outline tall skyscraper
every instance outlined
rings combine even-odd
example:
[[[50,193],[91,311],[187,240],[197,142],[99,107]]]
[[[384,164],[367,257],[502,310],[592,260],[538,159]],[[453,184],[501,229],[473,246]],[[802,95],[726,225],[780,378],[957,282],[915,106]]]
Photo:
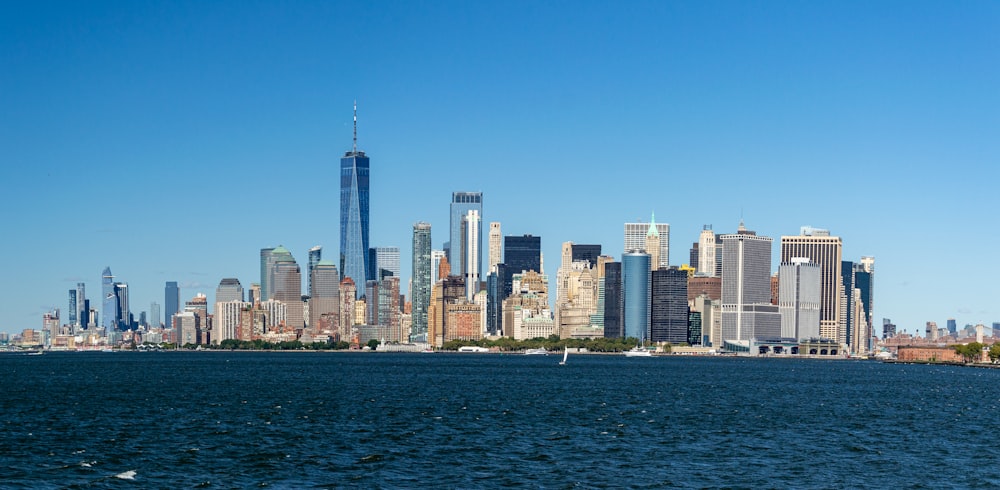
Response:
[[[265,266],[265,275],[261,278],[262,284],[262,296],[263,300],[268,300],[275,299],[276,288],[275,279],[275,268],[278,262],[295,262],[290,251],[281,245],[269,250]],[[267,285],[266,291],[264,291],[264,286],[265,282]],[[301,286],[298,288],[301,290]]]
[[[237,278],[225,278],[220,281],[219,287],[217,287],[215,299],[216,302],[231,302],[236,301],[243,302],[244,292],[241,284]]]
[[[489,231],[489,236],[488,240],[489,244],[489,260],[487,274],[493,271],[496,265],[502,261],[502,245],[501,222],[490,222]]]
[[[699,236],[698,249],[698,254],[697,273],[702,276],[717,277],[716,270],[716,236],[712,229],[712,225],[705,225]]]
[[[463,241],[465,253],[463,255],[463,265],[462,269],[465,277],[466,297],[467,301],[472,301],[475,294],[478,292],[480,284],[481,255],[481,227],[479,211],[473,209],[468,211],[463,221]]]
[[[85,289],[85,283],[81,282],[77,282],[77,289],[76,300],[77,298],[76,310],[78,314],[78,324],[84,328],[90,328],[89,319],[89,308],[87,305],[87,301]]]
[[[442,261],[447,262],[447,255],[445,250],[431,250],[431,284],[432,286],[445,277],[440,277],[439,272]]]
[[[527,271],[541,272],[541,238],[536,236],[528,235],[521,236],[506,236],[504,239],[504,262],[508,269],[509,274],[517,274]]]
[[[453,269],[453,274],[466,277],[468,268],[474,268],[478,276],[482,278],[482,254],[467,268],[464,256],[468,250],[462,245],[466,243],[463,231],[463,226],[469,211],[476,210],[481,221],[483,214],[483,192],[453,192],[450,208],[450,226],[449,231],[450,249],[448,253],[448,261]],[[482,237],[480,232],[477,238],[476,250],[482,250]]]
[[[340,276],[335,263],[329,260],[321,260],[312,267],[310,282],[313,288],[309,301],[309,327],[314,331],[318,331],[320,320],[323,315],[339,314],[340,302],[339,292]]]
[[[69,325],[74,327],[78,325],[77,314],[78,316],[77,303],[77,289],[70,289],[68,292],[68,316],[67,320]]]
[[[117,282],[113,284],[116,298],[116,302],[117,308],[115,316],[115,324],[117,328],[124,331],[132,328],[132,316],[130,311],[129,292],[127,283]]]
[[[687,283],[688,279],[687,272],[676,267],[658,269],[651,272],[650,289],[650,340],[654,342],[669,342],[675,345],[681,344],[689,341],[688,333],[689,315]]]
[[[779,270],[779,299],[778,304],[781,317],[781,337],[802,340],[819,338],[820,334],[821,272],[821,267],[817,264],[810,262],[808,258],[793,258],[790,262],[781,263]]]
[[[604,338],[624,338],[624,333],[622,317],[622,262],[609,261],[604,264]]]
[[[282,246],[275,250],[275,261],[271,270],[270,281],[274,291],[271,299],[279,301],[286,305],[286,326],[293,329],[303,328],[304,322],[304,317],[301,289],[301,273],[300,268],[290,253],[278,253]]]
[[[625,336],[645,340],[649,340],[649,305],[650,267],[651,259],[650,255],[636,250],[624,252],[622,259],[623,310],[624,330]]]
[[[841,322],[841,294],[843,290],[842,263],[842,243],[839,237],[831,236],[829,231],[802,226],[799,236],[781,236],[781,262],[790,262],[793,257],[804,257],[821,266],[821,291],[822,295],[820,333],[821,337],[833,340],[843,344],[848,343],[848,334]]]
[[[355,102],[354,115],[354,139],[352,151],[347,152],[341,160],[340,239],[340,270],[343,276],[352,278],[356,284],[364,284],[367,279],[375,279],[375,271],[368,271],[366,258],[369,248],[369,159],[364,152],[357,149],[357,114]],[[363,286],[356,293],[363,294]]]
[[[167,327],[172,328],[173,316],[180,311],[180,292],[177,281],[168,281],[165,283],[164,298],[164,320]]]
[[[741,222],[737,233],[722,235],[723,257],[721,326],[722,330],[722,341],[747,341],[753,339],[771,339],[780,337],[780,316],[777,306],[771,304],[771,254],[772,238],[759,236],[752,231],[747,231]]]
[[[571,262],[584,261],[588,262],[590,267],[596,267],[598,263],[598,259],[601,255],[601,244],[574,244],[571,245]]]
[[[114,289],[114,277],[108,265],[102,273],[102,297],[101,326],[110,332],[115,326],[116,313],[118,308],[117,303],[117,299]]]
[[[260,283],[261,297],[265,300],[270,299],[271,291],[269,284],[270,268],[272,264],[272,255],[275,247],[270,247],[260,249]]]
[[[376,280],[382,280],[382,278],[390,275],[397,278],[401,276],[400,261],[400,251],[399,247],[376,247],[372,249],[374,260],[369,265],[374,271]]]
[[[322,260],[322,247],[318,245],[311,248],[308,252],[308,268],[307,275],[308,287],[307,291],[310,298],[313,294],[313,285],[312,281],[313,277],[312,273],[317,264]]]
[[[411,328],[410,337],[414,338],[427,332],[427,313],[430,302],[430,297],[432,285],[431,234],[431,224],[424,222],[418,222],[413,225],[412,252],[412,268],[413,280],[411,304]]]
[[[624,250],[645,250],[647,236],[651,228],[655,229],[658,235],[659,242],[658,259],[658,264],[651,264],[651,268],[667,267],[669,264],[669,224],[663,223],[655,223],[655,214],[651,219],[651,223],[625,223],[624,228]]]
[[[151,302],[150,308],[150,312],[149,323],[151,327],[155,328],[161,326],[161,314],[160,305],[156,302]]]

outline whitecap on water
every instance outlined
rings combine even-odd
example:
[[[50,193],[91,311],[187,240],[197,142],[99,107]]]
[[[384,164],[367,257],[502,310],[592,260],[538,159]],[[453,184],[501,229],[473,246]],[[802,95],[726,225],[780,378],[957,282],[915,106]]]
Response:
[[[129,470],[115,475],[116,478],[128,480],[134,480],[135,478],[136,472],[133,470]]]

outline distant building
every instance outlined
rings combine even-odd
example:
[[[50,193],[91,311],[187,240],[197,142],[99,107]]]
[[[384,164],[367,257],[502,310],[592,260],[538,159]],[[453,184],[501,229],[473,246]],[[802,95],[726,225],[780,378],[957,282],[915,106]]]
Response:
[[[753,339],[775,338],[780,336],[780,316],[777,306],[771,304],[770,278],[772,238],[760,236],[746,229],[741,222],[737,233],[722,235],[723,251],[723,259],[721,317],[722,341],[747,341]]]
[[[689,342],[688,330],[689,326],[688,287],[688,280],[687,273],[675,267],[657,269],[651,272],[650,289],[650,340],[654,342],[668,342],[675,345]]]
[[[431,289],[433,285],[432,274],[431,224],[424,222],[418,222],[413,225],[412,246],[412,269],[413,279],[411,302],[411,330],[408,334],[412,337],[427,333],[427,312],[430,302]]]
[[[790,262],[782,263],[779,269],[779,297],[778,304],[781,315],[781,338],[805,339],[820,338],[821,265],[810,262],[808,258],[792,258]]]
[[[281,302],[286,305],[286,326],[293,329],[301,329],[304,325],[304,316],[301,289],[302,282],[300,269],[290,252],[278,253],[284,248],[278,247],[274,252],[274,261],[269,279],[273,289],[271,299]]]
[[[622,268],[622,263],[613,261],[604,263],[604,338],[625,338],[623,316]]]
[[[475,209],[469,209],[462,221],[462,243],[464,252],[462,257],[463,263],[461,268],[465,281],[467,301],[472,301],[473,297],[479,290],[480,284],[482,255],[481,250],[482,239],[481,232],[481,222],[480,211]]]
[[[231,302],[235,301],[242,302],[244,296],[242,286],[237,278],[225,278],[220,281],[219,287],[218,285],[215,298],[217,302]]]
[[[789,262],[794,257],[804,257],[821,266],[821,316],[820,333],[822,338],[831,339],[843,344],[848,343],[848,334],[845,327],[841,325],[841,292],[843,287],[842,266],[842,243],[839,237],[831,236],[829,231],[802,226],[799,236],[781,236],[781,262]]]
[[[624,228],[624,250],[646,250],[646,241],[651,228],[655,230],[658,240],[658,249],[656,253],[658,260],[655,268],[664,267],[669,266],[669,224],[663,223],[655,223],[655,216],[653,216],[650,223],[625,223]],[[651,270],[654,268],[652,263]]]
[[[369,248],[369,229],[370,185],[369,181],[370,161],[368,156],[357,148],[357,107],[355,103],[354,112],[354,137],[352,150],[347,152],[341,159],[340,170],[340,252],[339,269],[344,277],[349,277],[357,284],[364,284],[366,280],[375,280],[375,271],[368,271],[366,258]]]
[[[622,296],[624,329],[625,337],[632,337],[642,340],[649,340],[649,317],[650,255],[641,251],[631,250],[622,255],[622,278],[623,292]]]
[[[313,294],[313,284],[312,280],[313,276],[313,271],[316,266],[322,259],[322,247],[318,245],[311,248],[308,252],[308,264],[307,275],[308,287],[307,291],[310,298]]]
[[[482,255],[480,252],[470,266],[464,258],[469,248],[462,245],[466,243],[463,223],[465,223],[469,211],[476,211],[479,221],[483,216],[483,192],[453,192],[450,207],[450,224],[449,231],[450,249],[448,253],[448,260],[453,269],[453,273],[464,278],[470,269],[474,269],[477,277],[482,277]],[[477,232],[475,250],[482,250],[482,234]]]
[[[312,274],[309,281],[312,286],[312,293],[309,298],[309,327],[315,333],[319,333],[320,318],[325,315],[330,319],[331,323],[339,318],[340,308],[340,276],[335,263],[329,260],[321,260],[312,266]],[[337,325],[333,324],[329,327],[335,329]]]
[[[709,277],[718,277],[716,264],[718,248],[717,245],[717,236],[712,230],[712,225],[705,225],[699,236],[698,251],[697,274]],[[718,258],[721,260],[721,253]]]
[[[503,256],[502,251],[502,245],[501,222],[489,222],[489,235],[488,239],[489,249],[489,257],[487,274],[493,271],[497,264],[501,262]]]

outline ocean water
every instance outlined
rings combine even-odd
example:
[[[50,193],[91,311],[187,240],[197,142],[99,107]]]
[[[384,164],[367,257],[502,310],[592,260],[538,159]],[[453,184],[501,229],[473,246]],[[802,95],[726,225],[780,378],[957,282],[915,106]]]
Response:
[[[42,356],[1,355],[0,488],[467,488],[517,486],[540,488],[877,488],[992,488],[1000,486],[1000,370],[855,361],[571,355],[566,366],[557,365],[561,357],[484,354],[170,352],[162,353],[48,353]]]

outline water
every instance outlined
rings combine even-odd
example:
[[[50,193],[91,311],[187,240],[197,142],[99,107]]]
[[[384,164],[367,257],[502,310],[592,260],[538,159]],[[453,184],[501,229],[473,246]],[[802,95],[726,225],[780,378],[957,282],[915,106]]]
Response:
[[[0,438],[0,488],[175,488],[482,487],[523,486],[543,488],[657,487],[830,488],[900,486],[914,488],[1000,486],[995,437],[1000,427],[1000,370],[940,366],[888,365],[875,362],[718,358],[626,358],[622,356],[571,355],[567,366],[557,366],[561,356],[446,354],[175,352],[167,353],[50,353],[43,356],[0,355],[3,378]]]

